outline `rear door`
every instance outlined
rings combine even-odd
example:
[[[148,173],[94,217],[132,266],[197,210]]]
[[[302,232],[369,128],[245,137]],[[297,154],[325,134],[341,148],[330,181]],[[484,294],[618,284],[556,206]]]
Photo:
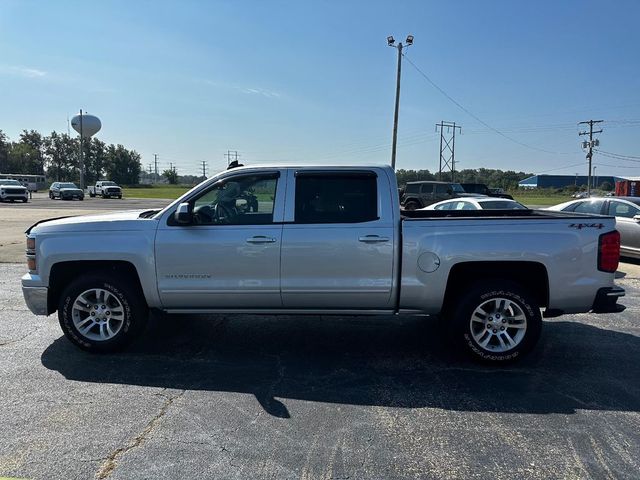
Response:
[[[632,253],[636,255],[640,254],[640,223],[632,218],[640,214],[640,208],[634,205],[629,202],[616,200],[609,200],[608,214],[616,217],[616,229],[620,232],[621,238],[621,246],[623,253]]]
[[[389,184],[383,171],[374,169],[357,171],[305,170],[294,170],[288,187],[282,245],[281,276],[283,307],[330,310],[335,309],[389,309],[393,307],[392,290],[395,232],[391,210],[392,201]]]

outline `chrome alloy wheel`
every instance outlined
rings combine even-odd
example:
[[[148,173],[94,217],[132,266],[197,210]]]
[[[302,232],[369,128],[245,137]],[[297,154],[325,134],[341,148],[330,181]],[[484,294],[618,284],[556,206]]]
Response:
[[[470,331],[476,343],[486,351],[500,353],[508,351],[520,344],[525,336],[527,325],[526,315],[520,306],[512,300],[505,298],[492,298],[479,305],[474,311],[470,320]]]
[[[111,339],[116,336],[124,324],[125,316],[124,308],[120,300],[110,292],[106,290],[97,288],[93,288],[82,293],[76,298],[72,306],[72,317],[73,323],[78,332],[88,339],[96,341],[105,341]]]

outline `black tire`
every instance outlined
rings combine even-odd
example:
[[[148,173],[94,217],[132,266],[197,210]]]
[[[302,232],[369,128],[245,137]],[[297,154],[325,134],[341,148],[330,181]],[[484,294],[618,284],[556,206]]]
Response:
[[[81,349],[93,353],[109,353],[121,350],[138,337],[145,327],[148,317],[148,309],[144,300],[143,294],[138,286],[120,276],[111,274],[97,276],[89,275],[81,277],[72,282],[63,292],[59,300],[58,315],[60,325],[66,337],[75,345]],[[81,333],[74,323],[73,305],[81,294],[94,289],[102,289],[110,293],[116,299],[110,298],[106,300],[108,309],[110,303],[113,310],[123,310],[122,320],[116,322],[119,327],[111,338],[104,340],[91,339],[86,335],[99,335],[101,331],[100,325],[95,323],[86,334]],[[96,306],[100,307],[100,299],[95,299]],[[90,300],[96,296],[87,295]],[[79,321],[87,320],[88,316]],[[94,316],[91,321],[99,318]],[[105,317],[111,320],[115,318]],[[116,302],[120,302],[120,307]]]
[[[119,194],[118,199],[122,199],[122,195],[120,195]]]
[[[410,201],[406,203],[405,204],[404,209],[407,210],[412,211],[421,208],[420,204],[414,201]]]
[[[453,311],[451,322],[451,332],[453,341],[457,348],[477,361],[495,364],[503,364],[515,361],[529,352],[535,345],[540,337],[542,326],[542,316],[536,298],[519,285],[508,281],[495,280],[476,284],[462,298]],[[482,313],[474,314],[480,306],[485,306],[487,314],[482,320]],[[524,321],[516,319],[516,317],[524,317]],[[515,344],[510,348],[510,341]]]
[[[22,201],[23,203],[27,203],[28,199],[23,199]]]
[[[52,192],[49,192],[49,198],[52,199],[54,198]]]

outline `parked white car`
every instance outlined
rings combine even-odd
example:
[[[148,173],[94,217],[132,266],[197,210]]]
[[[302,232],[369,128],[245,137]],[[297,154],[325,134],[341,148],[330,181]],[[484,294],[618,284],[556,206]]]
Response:
[[[458,198],[442,201],[428,206],[420,210],[517,210],[528,209],[524,205],[514,200],[490,197],[479,197],[477,198]]]

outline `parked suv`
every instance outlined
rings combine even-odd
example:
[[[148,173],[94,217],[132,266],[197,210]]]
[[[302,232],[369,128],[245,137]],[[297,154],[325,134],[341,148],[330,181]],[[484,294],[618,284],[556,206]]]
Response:
[[[490,188],[486,185],[481,183],[462,183],[461,185],[465,191],[465,192],[470,193],[484,195],[492,197],[503,198],[513,200],[512,196],[506,193],[502,189],[494,188]]]
[[[401,205],[404,210],[414,210],[425,207],[434,203],[444,200],[461,197],[476,197],[479,195],[466,193],[462,186],[458,183],[450,182],[428,181],[417,181],[413,182],[408,182],[401,197]]]
[[[13,202],[16,200],[19,200],[23,202],[27,202],[29,197],[27,188],[20,184],[17,180],[11,179],[0,179],[0,202],[8,201]]]
[[[74,183],[66,182],[54,182],[51,186],[49,190],[49,197],[52,199],[58,198],[64,200],[72,200],[75,198],[82,200],[84,199],[84,191],[77,187]]]

